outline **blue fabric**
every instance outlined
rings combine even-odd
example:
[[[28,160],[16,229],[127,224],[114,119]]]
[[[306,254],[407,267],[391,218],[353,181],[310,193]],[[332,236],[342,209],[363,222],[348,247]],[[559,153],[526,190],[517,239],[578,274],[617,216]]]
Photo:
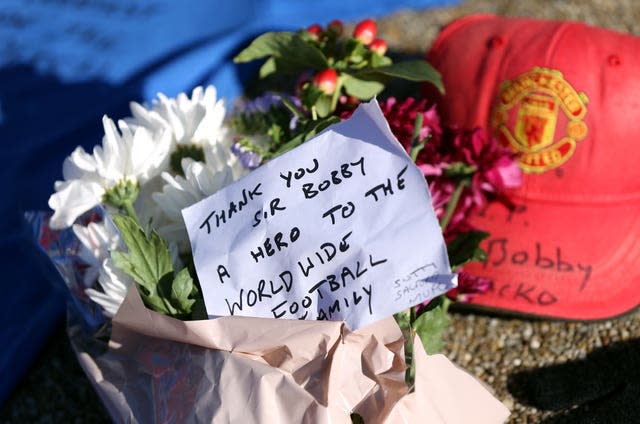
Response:
[[[3,0],[0,5],[0,170],[3,195],[0,201],[1,230],[0,243],[0,266],[3,274],[0,301],[0,405],[4,402],[12,389],[63,314],[66,292],[53,270],[30,242],[30,233],[22,221],[26,210],[45,210],[55,180],[61,178],[61,163],[77,144],[89,149],[101,139],[101,115],[107,114],[115,118],[129,115],[128,102],[150,100],[159,90],[171,96],[200,84],[214,83],[221,95],[231,100],[242,92],[242,73],[230,62],[235,53],[256,35],[267,30],[291,30],[337,18],[347,21],[379,16],[400,8],[423,8],[457,2],[453,0],[384,0],[361,2],[334,0],[254,0],[208,1],[139,0],[123,2],[115,0]]]

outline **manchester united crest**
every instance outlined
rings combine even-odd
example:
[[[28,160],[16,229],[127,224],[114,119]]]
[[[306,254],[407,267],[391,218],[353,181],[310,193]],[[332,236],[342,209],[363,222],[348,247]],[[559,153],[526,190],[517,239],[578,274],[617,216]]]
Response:
[[[582,92],[577,92],[564,78],[562,73],[552,69],[535,67],[530,71],[520,75],[513,80],[503,82],[494,111],[492,124],[502,142],[512,147],[519,155],[520,164],[525,172],[542,172],[558,167],[567,161],[575,151],[577,143],[586,137],[588,129],[584,120],[587,110],[588,97]]]

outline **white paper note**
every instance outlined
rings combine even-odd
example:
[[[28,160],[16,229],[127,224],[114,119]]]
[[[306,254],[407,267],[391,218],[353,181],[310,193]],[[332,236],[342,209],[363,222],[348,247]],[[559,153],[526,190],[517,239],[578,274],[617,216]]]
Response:
[[[424,178],[392,134],[376,101],[359,106],[351,118],[331,127],[315,138],[260,167],[247,176],[197,204],[182,211],[190,237],[195,264],[209,317],[236,315],[292,319],[319,319],[344,320],[351,329],[356,329],[434,297],[455,286],[455,278],[451,273],[445,245]]]

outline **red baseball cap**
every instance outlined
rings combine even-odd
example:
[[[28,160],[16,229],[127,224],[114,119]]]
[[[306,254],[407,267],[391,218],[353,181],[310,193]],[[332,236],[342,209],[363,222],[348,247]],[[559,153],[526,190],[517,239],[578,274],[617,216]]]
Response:
[[[578,23],[480,15],[474,15],[453,22],[443,30],[427,55],[427,60],[441,72],[447,92],[438,105],[445,123],[466,128],[483,127],[516,152],[525,175],[523,185],[509,194],[515,205],[514,210],[496,202],[471,218],[473,226],[491,233],[483,245],[488,254],[486,262],[464,268],[469,272],[493,279],[489,293],[474,298],[471,305],[540,316],[580,320],[604,319],[630,312],[640,304],[640,38]]]

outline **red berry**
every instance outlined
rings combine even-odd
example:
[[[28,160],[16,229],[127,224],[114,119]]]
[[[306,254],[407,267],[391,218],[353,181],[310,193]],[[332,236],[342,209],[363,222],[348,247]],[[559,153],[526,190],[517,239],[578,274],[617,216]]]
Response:
[[[322,34],[322,27],[318,24],[311,24],[306,30],[307,32],[313,40],[319,40],[319,39]]]
[[[314,86],[318,87],[323,93],[327,95],[331,95],[335,92],[337,84],[337,73],[335,69],[331,68],[327,68],[317,73],[314,77],[313,82]]]
[[[328,30],[338,36],[342,35],[344,28],[342,21],[338,19],[333,19],[328,25]]]
[[[387,43],[382,39],[375,39],[370,43],[369,48],[370,50],[380,55],[380,56],[384,56],[388,49]]]
[[[357,24],[354,30],[353,36],[364,44],[367,45],[372,42],[375,38],[377,34],[377,25],[375,21],[371,19],[365,19]]]
[[[320,35],[322,31],[322,27],[318,24],[312,24],[307,28],[307,32],[314,35]]]

